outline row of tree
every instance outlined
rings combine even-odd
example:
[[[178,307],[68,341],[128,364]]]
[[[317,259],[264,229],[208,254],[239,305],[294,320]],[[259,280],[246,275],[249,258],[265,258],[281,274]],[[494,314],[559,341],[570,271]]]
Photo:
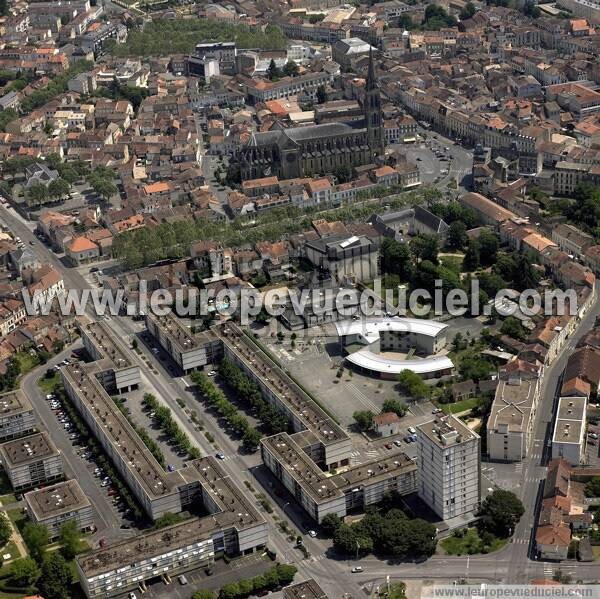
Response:
[[[142,405],[155,412],[155,420],[168,438],[170,442],[176,445],[180,451],[186,452],[191,459],[196,459],[201,457],[201,451],[195,446],[193,446],[187,434],[181,430],[175,421],[169,408],[160,404],[154,395],[150,394],[145,394],[142,401]]]

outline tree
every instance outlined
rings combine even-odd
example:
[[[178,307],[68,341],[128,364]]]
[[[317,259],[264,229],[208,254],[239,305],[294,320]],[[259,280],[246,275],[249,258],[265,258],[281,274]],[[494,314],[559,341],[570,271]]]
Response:
[[[540,275],[538,271],[534,268],[531,257],[526,254],[520,254],[517,260],[516,270],[518,274],[515,278],[514,285],[519,291],[523,291],[527,289],[535,289],[539,283]]]
[[[218,597],[218,599],[237,599],[241,596],[239,584],[236,582],[232,582],[234,583],[229,583],[223,586],[220,590]]]
[[[291,60],[284,65],[283,70],[283,74],[286,76],[290,77],[294,77],[298,75],[299,69],[298,65],[295,62]]]
[[[326,535],[332,537],[340,526],[342,525],[343,521],[338,515],[333,513],[329,513],[323,518],[321,522],[321,526]]]
[[[586,497],[600,497],[600,477],[596,476],[590,479],[586,484],[584,490]]]
[[[45,202],[49,197],[48,188],[44,185],[40,183],[34,183],[27,189],[26,193],[26,197],[30,204],[41,204]]]
[[[46,599],[69,599],[71,595],[70,589],[72,582],[71,572],[68,564],[60,552],[52,552],[44,559],[41,571],[41,575],[38,582],[38,587],[41,594]]]
[[[11,536],[12,532],[12,528],[8,517],[5,512],[0,512],[0,547],[3,547],[9,540]]]
[[[407,408],[406,404],[394,398],[390,398],[385,400],[382,406],[382,412],[391,412],[396,413],[399,417],[403,417],[406,414]]]
[[[500,537],[506,537],[511,535],[515,526],[523,515],[525,510],[523,504],[514,493],[501,489],[496,489],[491,494],[486,497],[481,506],[480,513],[483,527]]]
[[[8,0],[0,0],[0,16],[7,16],[9,11],[9,4]]]
[[[294,577],[297,572],[297,568],[295,566],[286,564],[277,564],[276,569],[280,586],[287,586],[293,582]]]
[[[267,70],[267,77],[272,81],[276,80],[280,78],[282,74],[280,70],[277,66],[274,59],[271,59],[269,66]]]
[[[519,340],[524,340],[526,337],[526,330],[521,323],[516,317],[512,316],[508,316],[504,321],[500,329],[500,332],[513,338]]]
[[[242,438],[243,442],[244,448],[249,451],[256,451],[259,446],[262,435],[257,429],[253,428],[248,428],[244,433]]]
[[[336,551],[348,555],[365,555],[372,552],[373,548],[373,540],[369,537],[360,533],[359,527],[355,525],[342,524],[337,530],[334,535],[333,541],[333,545]]]
[[[192,596],[192,599],[215,599],[215,596],[212,590],[205,590],[200,590],[195,592]]]
[[[481,263],[480,258],[480,252],[479,243],[475,240],[470,240],[463,261],[463,270],[468,272],[472,272],[479,268]]]
[[[13,561],[10,566],[10,577],[11,583],[18,587],[29,587],[36,583],[40,575],[40,569],[37,564],[33,559],[27,557]]]
[[[326,102],[327,102],[327,94],[325,86],[321,85],[317,88],[316,92],[316,96],[318,104],[322,104]]]
[[[410,282],[414,276],[415,271],[408,245],[391,238],[385,238],[382,243],[381,248],[381,267],[384,274],[397,274],[401,281],[406,282]]]
[[[406,394],[411,396],[418,400],[428,398],[431,391],[428,385],[424,382],[422,378],[410,369],[405,369],[399,374],[397,378],[400,389]]]
[[[81,533],[75,521],[68,521],[61,525],[59,535],[59,542],[61,546],[61,551],[66,560],[72,560],[82,548],[81,537]]]
[[[477,238],[476,242],[479,248],[480,261],[482,266],[490,266],[495,263],[499,246],[499,239],[497,235],[485,229],[484,229]]]
[[[536,19],[540,17],[541,13],[540,9],[533,0],[526,0],[523,6],[523,13],[531,18]]]
[[[468,238],[466,233],[467,229],[466,225],[460,221],[454,221],[450,226],[448,231],[447,240],[447,245],[449,249],[462,249],[467,244]]]
[[[469,1],[464,7],[462,11],[460,12],[460,16],[461,20],[465,20],[470,18],[474,15],[476,11],[476,7],[473,3]]]
[[[45,550],[49,542],[49,534],[47,529],[45,526],[31,522],[28,522],[23,529],[22,536],[28,548],[30,556],[39,564],[43,561]]]
[[[475,381],[483,380],[487,378],[493,366],[485,359],[480,356],[478,352],[471,349],[462,356],[459,365],[459,373],[464,380],[468,380],[471,379]]]
[[[434,235],[418,235],[410,242],[410,248],[412,253],[418,261],[430,261],[433,265],[438,265],[438,258],[439,244],[438,237]]]
[[[372,411],[368,410],[363,411],[356,411],[353,413],[353,417],[359,430],[363,431],[367,431],[373,427],[373,419],[374,415]]]
[[[69,193],[71,188],[70,184],[64,179],[60,177],[49,183],[48,189],[48,193],[51,198],[61,199]]]

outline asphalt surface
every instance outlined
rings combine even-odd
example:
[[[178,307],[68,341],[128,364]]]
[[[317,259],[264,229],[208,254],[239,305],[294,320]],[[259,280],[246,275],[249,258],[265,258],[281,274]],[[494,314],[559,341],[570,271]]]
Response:
[[[545,469],[542,465],[544,443],[552,416],[552,408],[558,384],[570,352],[580,336],[592,328],[596,316],[600,314],[600,301],[596,302],[553,364],[546,368],[540,406],[536,418],[534,447],[530,455],[523,463],[520,486],[526,513],[517,527],[512,542],[495,554],[466,557],[435,556],[422,563],[389,563],[373,557],[346,561],[329,558],[330,540],[305,537],[305,545],[312,556],[305,560],[276,526],[272,515],[263,513],[270,526],[270,546],[277,551],[282,561],[295,564],[299,570],[299,580],[314,576],[334,598],[349,593],[358,598],[363,586],[368,589],[384,582],[386,577],[403,580],[433,580],[446,581],[466,578],[471,581],[526,583],[534,578],[549,577],[559,567],[564,574],[572,574],[574,579],[588,581],[600,579],[600,563],[577,563],[549,564],[532,559],[530,542],[535,519],[536,498],[545,475]],[[190,423],[187,416],[175,401],[175,397],[181,397],[191,409],[199,410],[200,404],[186,388],[185,381],[170,374],[162,362],[144,347],[144,351],[160,374],[154,375],[141,363],[148,384],[157,389],[163,402],[171,408],[187,433],[206,455],[217,451]],[[223,463],[224,467],[241,486],[246,479],[258,487],[254,474],[263,476],[258,454],[248,456],[238,453],[238,443],[230,439],[210,413],[202,410],[201,416],[207,429],[213,433],[220,451],[224,452],[228,458]],[[67,288],[80,289],[88,285],[82,275],[74,269],[67,268],[43,245],[31,233],[33,226],[25,223],[11,210],[1,207],[0,214],[11,230],[25,241],[35,240],[36,244],[32,248],[43,263],[50,263],[62,272]],[[294,503],[281,504],[271,495],[275,516],[296,522],[308,519]],[[129,319],[114,316],[110,322],[115,331],[125,339],[140,332]],[[33,394],[34,402],[44,420],[43,406],[38,405],[34,373],[25,378],[26,392]],[[86,483],[85,474],[66,455],[73,450],[64,446],[65,457],[81,482]],[[359,563],[365,569],[361,574],[350,574],[351,567]],[[89,486],[89,491],[95,502],[100,503],[98,490]],[[57,433],[57,445],[61,436]],[[107,512],[103,517],[110,518]]]

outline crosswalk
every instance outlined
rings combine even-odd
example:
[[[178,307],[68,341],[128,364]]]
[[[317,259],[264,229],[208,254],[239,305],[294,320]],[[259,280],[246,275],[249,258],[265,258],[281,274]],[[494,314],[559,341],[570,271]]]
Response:
[[[544,566],[544,577],[548,579],[552,579],[554,573],[553,571],[553,567],[550,563],[545,563]]]

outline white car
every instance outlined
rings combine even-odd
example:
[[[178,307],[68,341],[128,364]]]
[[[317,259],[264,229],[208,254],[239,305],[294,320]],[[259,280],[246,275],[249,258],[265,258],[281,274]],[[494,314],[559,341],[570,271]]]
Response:
[[[358,573],[363,572],[363,570],[362,566],[356,566],[351,569],[352,574],[353,573]]]
[[[311,538],[316,538],[317,536],[317,532],[314,530],[309,530],[308,533]]]

